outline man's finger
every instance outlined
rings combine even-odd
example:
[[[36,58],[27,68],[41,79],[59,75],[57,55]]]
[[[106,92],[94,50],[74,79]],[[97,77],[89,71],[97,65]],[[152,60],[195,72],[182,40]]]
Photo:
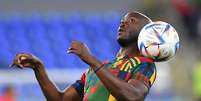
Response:
[[[71,48],[75,49],[77,46],[77,44],[76,43],[72,43],[71,46]]]
[[[67,52],[68,54],[73,53],[75,52],[72,50],[68,50]]]
[[[73,53],[77,54],[77,51],[75,50],[68,50],[67,52],[68,54]]]
[[[18,60],[15,61],[15,66],[22,69],[23,65],[22,67],[21,62],[20,57],[16,59]]]
[[[69,47],[68,50],[76,50],[78,49],[74,46],[75,47]]]
[[[27,60],[29,60],[31,58],[25,55],[23,57],[23,55],[19,57],[20,61]]]
[[[70,54],[72,52],[69,50],[67,50],[67,53]]]
[[[11,63],[13,64],[9,65],[9,67],[16,67],[22,69],[24,69],[21,67],[24,67],[20,64]]]
[[[14,60],[13,64],[11,65],[12,67],[15,66],[22,69],[23,65],[21,63],[21,57],[19,53]]]
[[[20,64],[22,64],[31,63],[32,61],[32,59],[27,58],[22,60],[21,60]]]
[[[21,69],[23,69],[23,66],[20,64],[18,64],[15,66]]]
[[[73,50],[75,48],[69,47],[68,50]]]
[[[14,61],[13,63],[8,66],[10,67],[14,67],[15,65]]]
[[[21,61],[20,57],[19,57],[16,62],[18,63],[16,64],[20,64],[21,62]]]

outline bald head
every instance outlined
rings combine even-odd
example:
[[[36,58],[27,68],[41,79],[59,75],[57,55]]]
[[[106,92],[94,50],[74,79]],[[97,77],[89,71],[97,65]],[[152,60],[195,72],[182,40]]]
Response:
[[[125,47],[133,43],[137,43],[137,39],[140,32],[143,27],[147,24],[151,22],[152,22],[150,18],[143,14],[135,11],[133,12],[128,12],[122,19],[119,27],[118,34],[118,39],[117,37],[119,44],[123,47]]]
[[[147,22],[152,22],[152,20],[150,18],[143,14],[139,12],[135,11],[131,12],[129,12],[125,15],[129,15],[143,20]]]
[[[137,27],[136,29],[138,33],[146,24],[147,24],[153,21],[150,19],[150,18],[143,14],[139,12],[135,11],[133,12],[128,12],[125,16],[126,18],[126,16],[130,17],[134,17],[133,18],[135,21],[135,23]]]

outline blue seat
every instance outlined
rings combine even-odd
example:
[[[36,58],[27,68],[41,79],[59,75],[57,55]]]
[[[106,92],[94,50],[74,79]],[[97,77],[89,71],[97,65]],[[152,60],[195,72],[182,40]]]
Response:
[[[70,45],[71,41],[76,40],[86,43],[91,50],[94,55],[99,59],[104,60],[108,60],[114,58],[119,48],[117,41],[116,43],[117,29],[119,25],[120,19],[119,14],[115,12],[111,12],[103,14],[92,14],[84,15],[74,12],[76,13],[71,13],[66,17],[65,15],[57,13],[53,13],[49,14],[45,17],[37,13],[35,13],[31,16],[24,17],[20,15],[16,15],[12,16],[6,20],[0,20],[0,36],[1,34],[0,40],[1,46],[3,50],[0,50],[0,54],[3,58],[0,61],[2,63],[8,64],[11,60],[13,55],[19,52],[29,52],[34,54],[43,60],[47,68],[63,68],[68,67],[83,68],[89,66],[73,54],[70,55],[66,53],[67,49]]]
[[[0,62],[0,66],[6,68],[10,65],[8,64],[11,64],[13,60],[14,55],[9,52],[11,51],[5,50],[7,49],[2,47],[2,50],[0,52],[1,59]]]

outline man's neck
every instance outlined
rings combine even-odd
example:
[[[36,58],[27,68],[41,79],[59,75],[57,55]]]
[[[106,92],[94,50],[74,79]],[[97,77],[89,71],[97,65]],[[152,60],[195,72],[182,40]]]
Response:
[[[134,45],[132,47],[130,46],[126,47],[122,47],[120,50],[121,54],[126,55],[139,56],[140,56],[139,51],[138,53],[138,48],[137,47],[133,47]]]

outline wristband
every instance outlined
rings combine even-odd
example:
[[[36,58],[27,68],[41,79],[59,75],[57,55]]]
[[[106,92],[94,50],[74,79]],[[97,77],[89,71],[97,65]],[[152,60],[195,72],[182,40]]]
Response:
[[[104,63],[99,67],[94,70],[95,74],[96,73],[102,68],[103,68],[105,64]]]

